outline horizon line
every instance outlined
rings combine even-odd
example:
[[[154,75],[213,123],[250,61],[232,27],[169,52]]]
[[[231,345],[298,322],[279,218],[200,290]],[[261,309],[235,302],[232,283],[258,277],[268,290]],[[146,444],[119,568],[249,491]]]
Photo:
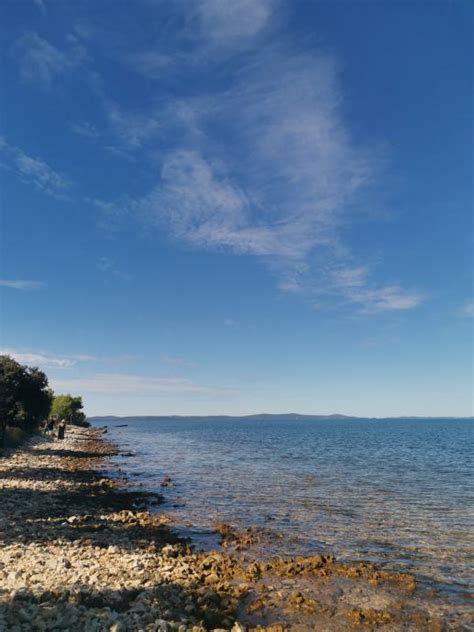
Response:
[[[328,419],[332,418],[345,419],[467,419],[465,420],[474,419],[474,415],[466,415],[462,416],[452,415],[411,415],[407,414],[401,415],[390,415],[374,416],[352,415],[337,413],[322,414],[320,413],[252,413],[239,415],[235,414],[202,414],[198,415],[188,414],[152,414],[120,415],[113,414],[87,415],[85,419],[114,419],[157,418],[161,419],[170,418],[179,418],[183,419],[190,418],[196,419],[217,418],[230,418],[239,419],[263,417],[299,417]]]

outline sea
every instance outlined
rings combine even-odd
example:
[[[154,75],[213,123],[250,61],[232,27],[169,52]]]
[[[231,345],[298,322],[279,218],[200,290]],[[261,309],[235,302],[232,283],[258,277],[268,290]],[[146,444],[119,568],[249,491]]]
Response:
[[[111,467],[117,475],[125,475],[136,488],[162,493],[166,501],[156,509],[167,513],[179,529],[191,538],[198,548],[213,548],[217,543],[214,527],[218,521],[237,527],[257,527],[281,537],[270,538],[261,554],[272,555],[312,554],[324,551],[334,553],[339,560],[369,560],[387,569],[413,573],[419,585],[443,595],[452,602],[466,603],[473,589],[472,578],[474,544],[473,421],[466,419],[264,419],[148,419],[137,417],[132,419],[92,420],[94,426],[108,426],[108,437],[120,447],[121,455],[114,457]],[[171,477],[172,487],[160,487],[164,477]]]

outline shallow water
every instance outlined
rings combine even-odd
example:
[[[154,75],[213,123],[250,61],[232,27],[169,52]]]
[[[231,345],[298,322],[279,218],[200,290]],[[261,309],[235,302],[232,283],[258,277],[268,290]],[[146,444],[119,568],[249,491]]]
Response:
[[[197,540],[203,542],[217,520],[240,526],[263,526],[286,536],[265,552],[275,554],[313,553],[323,550],[334,552],[339,559],[367,559],[390,568],[413,572],[421,585],[435,588],[451,600],[466,602],[474,552],[474,488],[472,484],[472,443],[474,423],[468,420],[425,420],[419,419],[385,420],[252,421],[246,420],[136,420],[96,423],[109,425],[109,438],[137,455],[132,458],[116,457],[115,462],[134,481],[148,489],[164,493],[166,500],[165,511],[183,525],[192,525]],[[174,486],[163,490],[159,485],[165,474],[173,478]],[[126,422],[128,427],[116,428]]]

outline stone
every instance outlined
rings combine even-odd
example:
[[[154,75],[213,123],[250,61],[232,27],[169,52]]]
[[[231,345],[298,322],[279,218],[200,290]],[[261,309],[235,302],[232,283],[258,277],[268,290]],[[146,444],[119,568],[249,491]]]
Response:
[[[0,586],[4,589],[0,606],[0,630],[36,631],[63,630],[94,632],[201,632],[216,631],[248,632],[244,625],[235,621],[236,611],[247,617],[253,609],[256,620],[274,620],[277,615],[286,620],[266,626],[267,632],[282,632],[290,628],[288,622],[301,619],[301,629],[310,629],[316,610],[322,621],[320,629],[331,631],[343,627],[342,621],[358,626],[411,630],[415,632],[437,631],[436,621],[421,609],[421,601],[411,594],[416,590],[415,579],[411,575],[379,570],[372,564],[362,562],[347,564],[337,563],[332,555],[256,560],[250,553],[238,554],[236,550],[257,543],[262,547],[268,534],[262,529],[238,529],[222,524],[218,530],[229,551],[195,552],[164,525],[170,520],[142,509],[149,496],[124,489],[125,481],[104,477],[103,459],[115,450],[94,430],[84,431],[71,428],[61,448],[82,454],[77,458],[45,454],[50,444],[39,439],[24,451],[0,459],[0,525],[3,540],[0,549]],[[15,470],[21,471],[21,477],[12,478],[9,473]],[[65,498],[70,490],[72,500],[68,508]],[[28,471],[36,472],[34,478],[28,478]],[[394,608],[392,594],[399,600]]]

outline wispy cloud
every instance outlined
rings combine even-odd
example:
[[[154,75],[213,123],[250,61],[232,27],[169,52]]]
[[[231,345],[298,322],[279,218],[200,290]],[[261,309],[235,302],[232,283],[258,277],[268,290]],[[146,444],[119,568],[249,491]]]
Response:
[[[99,271],[104,272],[111,270],[113,267],[113,262],[110,258],[103,256],[98,260],[96,266]]]
[[[33,0],[33,2],[38,8],[43,15],[46,15],[47,11],[45,1],[43,0]]]
[[[78,121],[71,124],[70,128],[73,133],[92,140],[101,141],[102,148],[123,158],[130,159],[130,155],[120,145],[135,149],[140,147],[142,142],[151,134],[153,126],[150,117],[129,112],[106,96],[105,81],[95,67],[92,56],[89,52],[91,41],[96,34],[94,29],[89,30],[84,24],[81,28],[78,24],[75,29],[66,34],[64,44],[57,46],[33,32],[26,32],[14,42],[10,49],[10,55],[17,60],[20,74],[24,81],[37,84],[44,88],[50,89],[56,84],[60,85],[69,80],[75,82],[79,79],[92,93],[100,104],[108,125],[101,129],[89,121]],[[118,140],[118,146],[114,146],[113,137]]]
[[[188,16],[194,28],[197,22],[199,35],[206,40],[224,47],[233,46],[237,43],[242,47],[242,41],[256,36],[270,24],[277,4],[275,0],[235,0],[228,2],[221,0],[194,0],[188,10],[192,8]]]
[[[366,313],[414,308],[424,299],[419,292],[405,290],[397,283],[380,284],[373,281],[367,267],[350,279],[348,264],[352,258],[342,239],[343,230],[352,222],[352,210],[365,190],[377,177],[377,166],[382,157],[378,148],[359,145],[353,141],[343,116],[337,66],[332,56],[299,54],[275,49],[252,54],[250,62],[240,67],[231,87],[224,92],[180,101],[180,109],[163,111],[178,148],[159,156],[161,171],[157,185],[141,198],[116,206],[144,223],[167,231],[176,239],[202,249],[224,250],[261,257],[277,276],[280,290],[319,295],[325,292],[357,305]]]
[[[189,368],[196,368],[196,364],[185,359],[180,357],[167,355],[160,355],[160,361],[164,364],[174,367]]]
[[[100,130],[90,122],[76,123],[71,126],[72,131],[79,135],[92,140],[101,141],[102,148],[121,158],[133,160],[133,153],[150,144],[151,140],[161,131],[161,122],[159,116],[154,113],[147,113],[131,112],[104,96],[103,92],[100,88],[97,92],[107,124],[105,128]]]
[[[474,303],[473,301],[469,301],[462,306],[460,310],[460,315],[469,318],[473,318],[474,316]]]
[[[86,51],[83,45],[74,37],[69,37],[69,45],[63,49],[58,48],[34,32],[26,32],[14,43],[10,50],[10,54],[18,60],[21,78],[26,81],[38,84],[50,88],[55,78],[62,76],[78,67],[84,60],[86,56]]]
[[[59,390],[69,390],[79,392],[88,392],[112,394],[155,394],[210,395],[232,391],[226,388],[203,385],[180,377],[151,377],[138,375],[99,373],[90,378],[81,378],[65,380],[53,380],[53,387]]]
[[[339,267],[331,272],[334,284],[334,293],[359,306],[360,312],[368,314],[389,311],[397,311],[410,309],[416,307],[424,300],[424,296],[419,292],[406,290],[397,285],[377,285],[370,281],[368,267]]]
[[[127,150],[137,150],[147,143],[160,129],[161,123],[155,114],[128,110],[106,95],[103,79],[95,69],[84,42],[84,29],[77,30],[66,35],[66,44],[60,47],[32,32],[25,33],[15,41],[9,53],[17,59],[21,77],[26,81],[39,84],[47,88],[51,88],[55,80],[64,79],[68,77],[81,78],[98,99],[108,124],[108,129],[100,130],[88,121],[73,123],[71,128],[74,133],[90,139],[103,139],[103,147],[121,157],[128,157]],[[111,135],[118,142],[116,147],[110,139]]]
[[[224,324],[228,327],[238,327],[239,323],[238,321],[232,318],[225,318],[224,320]]]
[[[147,222],[170,229],[175,237],[201,247],[232,247],[242,252],[254,247],[250,246],[251,236],[246,241],[242,233],[246,228],[246,214],[249,205],[245,195],[239,188],[223,177],[217,176],[210,165],[196,151],[177,151],[167,156],[164,162],[161,174],[162,183],[131,207],[132,211]]]
[[[300,55],[257,54],[251,63],[241,69],[232,89],[187,104],[193,122],[203,132],[196,138],[181,138],[186,143],[195,145],[168,153],[163,160],[160,183],[141,203],[137,211],[153,222],[166,222],[176,236],[202,247],[226,247],[240,253],[304,260],[307,254],[316,246],[333,246],[338,240],[337,229],[357,193],[373,176],[375,157],[368,148],[354,146],[343,123],[339,107],[340,97],[335,64],[331,58]],[[227,131],[220,143],[213,135],[214,124]]]
[[[410,292],[396,285],[388,285],[379,287],[362,289],[348,292],[347,296],[352,302],[361,306],[361,313],[369,314],[387,311],[398,311],[411,309],[417,306],[424,300],[424,296],[417,292]]]
[[[397,281],[376,282],[367,266],[356,263],[343,239],[355,209],[368,188],[376,181],[383,156],[379,148],[355,142],[344,116],[343,97],[337,64],[333,55],[301,52],[284,43],[261,46],[261,42],[277,23],[281,4],[276,0],[192,0],[188,3],[173,5],[174,23],[180,25],[170,37],[171,49],[148,48],[126,52],[107,29],[99,31],[114,42],[115,58],[135,67],[138,74],[168,79],[178,71],[182,86],[194,77],[197,69],[205,76],[213,77],[220,60],[238,56],[238,63],[229,68],[225,89],[217,89],[215,82],[202,82],[214,88],[190,97],[187,90],[182,96],[163,86],[135,111],[111,98],[91,67],[87,72],[108,124],[108,130],[99,130],[86,122],[72,127],[76,133],[93,138],[101,136],[103,148],[122,156],[148,158],[150,166],[160,164],[155,185],[142,195],[116,203],[95,199],[109,222],[128,215],[196,248],[224,251],[259,257],[274,273],[282,291],[319,296],[325,293],[358,306],[365,313],[413,308],[424,299],[419,291],[405,290]],[[79,37],[71,35],[63,51],[33,33],[26,33],[13,47],[24,78],[38,77],[46,84],[75,66],[86,68],[88,57]],[[359,284],[341,280],[341,268],[365,267]],[[23,167],[40,173],[40,164]],[[87,30],[89,44],[98,34]],[[115,138],[107,142],[105,132]]]
[[[111,275],[115,277],[126,281],[130,281],[133,277],[130,273],[120,271],[116,266],[114,261],[109,257],[103,256],[98,259],[96,263],[96,267],[101,273]]]
[[[72,124],[71,128],[73,132],[81,136],[92,139],[96,139],[100,137],[100,134],[96,126],[86,120],[85,122],[81,123]]]
[[[36,290],[45,288],[48,285],[45,283],[40,281],[24,280],[12,280],[0,279],[0,286],[6,287],[19,290]]]
[[[140,149],[144,144],[149,142],[160,129],[161,125],[158,117],[152,114],[146,114],[134,112],[130,112],[121,107],[116,103],[108,99],[103,99],[103,105],[104,111],[113,132],[121,144],[131,149]]]
[[[58,355],[49,352],[26,349],[19,349],[11,347],[0,347],[0,354],[13,356],[17,361],[31,365],[36,365],[46,369],[68,369],[84,363],[91,363],[111,365],[122,365],[125,363],[136,362],[139,358],[135,355],[126,354],[116,355],[97,355],[86,353],[71,353]]]
[[[11,348],[0,348],[0,355],[9,355],[21,363],[24,363],[28,365],[39,366],[43,368],[48,368],[63,369],[68,368],[76,364],[77,360],[70,357],[58,357],[47,354],[27,351],[22,351]]]
[[[160,80],[169,77],[170,72],[182,73],[183,67],[196,68],[203,64],[221,61],[221,57],[228,57],[235,53],[240,54],[259,44],[275,22],[277,7],[281,4],[279,0],[233,0],[229,2],[222,0],[191,0],[183,3],[178,2],[170,3],[168,8],[175,19],[175,25],[181,24],[173,33],[166,31],[167,37],[157,38],[158,42],[151,48],[122,55],[123,61],[136,72],[150,78]],[[172,52],[160,43],[160,39],[170,39],[175,43]]]
[[[0,137],[0,156],[3,160],[0,166],[14,172],[19,179],[28,184],[32,184],[35,188],[62,200],[67,198],[66,192],[71,186],[70,180],[65,176],[56,171],[40,158],[29,155],[20,149],[8,143],[4,139]]]
[[[278,0],[234,0],[230,3],[223,0],[206,0],[172,1],[157,10],[156,6],[162,4],[160,0],[147,0],[146,4],[150,10],[149,32],[154,34],[152,47],[143,48],[143,29],[137,30],[134,18],[121,23],[119,32],[112,21],[89,18],[76,18],[73,32],[80,42],[102,46],[103,53],[110,59],[119,60],[139,74],[158,79],[169,78],[169,71],[182,70],[184,66],[192,67],[212,60],[219,61],[216,57],[241,52],[257,45],[278,19],[278,9],[282,3]]]
[[[155,79],[159,79],[163,77],[171,67],[175,67],[183,61],[184,56],[174,56],[163,53],[155,49],[142,51],[128,54],[124,56],[125,63],[134,71],[147,77]]]

